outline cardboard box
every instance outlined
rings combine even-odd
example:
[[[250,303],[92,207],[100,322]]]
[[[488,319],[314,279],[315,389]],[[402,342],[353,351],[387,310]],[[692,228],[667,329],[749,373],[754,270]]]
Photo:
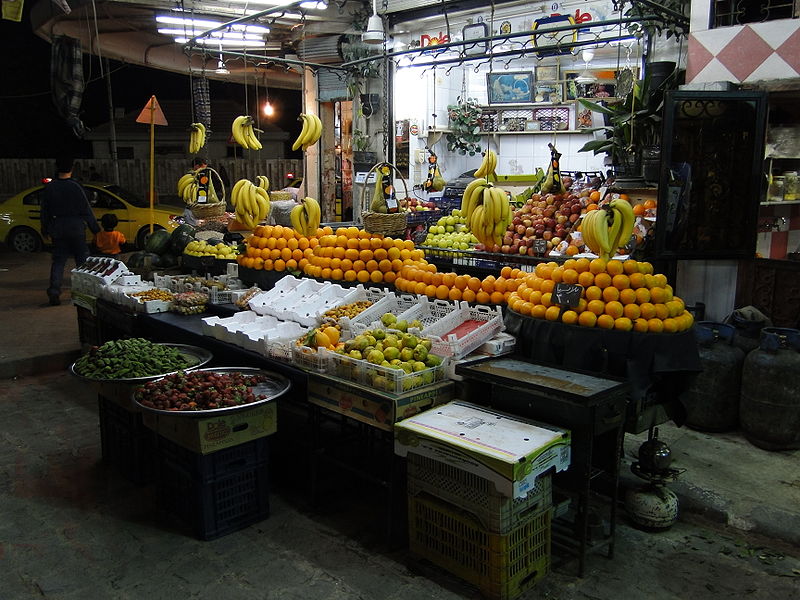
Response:
[[[145,425],[162,436],[188,449],[201,454],[206,454],[273,434],[277,431],[277,402],[262,403],[250,408],[203,418],[191,416],[161,414],[143,410],[142,417]]]
[[[537,477],[553,468],[557,471],[568,469],[571,460],[570,431],[456,400],[403,421],[395,426],[395,453],[401,456],[414,453],[444,462],[492,481],[499,493],[512,498],[522,498],[534,487]]]
[[[397,422],[420,413],[423,411],[451,400],[454,392],[454,383],[446,381],[396,396],[377,393],[361,386],[325,377],[309,376],[308,397],[311,403],[390,432]]]

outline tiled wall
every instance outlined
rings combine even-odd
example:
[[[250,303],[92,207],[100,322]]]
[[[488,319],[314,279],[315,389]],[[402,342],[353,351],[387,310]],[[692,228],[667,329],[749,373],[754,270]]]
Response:
[[[786,205],[778,205],[762,206],[759,215],[759,225],[757,243],[757,253],[761,258],[785,259],[788,252],[800,252],[800,204],[790,204]]]

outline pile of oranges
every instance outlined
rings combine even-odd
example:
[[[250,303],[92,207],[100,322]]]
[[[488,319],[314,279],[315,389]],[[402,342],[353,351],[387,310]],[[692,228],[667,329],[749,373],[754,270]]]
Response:
[[[393,284],[402,268],[414,264],[427,265],[422,250],[416,249],[412,241],[390,238],[360,230],[356,227],[340,227],[334,231],[329,228],[319,237],[318,244],[313,247],[311,255],[302,270],[311,277],[339,281]]]
[[[416,264],[404,267],[395,281],[395,286],[398,291],[412,293],[445,300],[460,301],[482,304],[505,304],[521,283],[520,275],[528,275],[523,271],[506,266],[502,269],[500,277],[490,275],[482,279],[454,273],[439,273],[433,264]]]
[[[590,327],[654,333],[683,331],[692,327],[693,317],[686,309],[683,300],[674,295],[663,274],[654,274],[651,263],[625,260],[580,259],[567,259],[561,266],[554,262],[537,264],[533,273],[522,274],[520,283],[507,300],[509,307],[516,312],[536,318]],[[576,307],[566,308],[555,304],[554,289],[559,282],[582,285],[581,297]]]
[[[307,237],[291,228],[278,225],[266,225],[257,227],[247,241],[245,252],[237,258],[238,264],[244,267],[259,270],[292,271],[301,271],[305,268],[313,254],[313,250],[319,243],[318,237]],[[324,234],[323,229],[318,229],[317,234]]]

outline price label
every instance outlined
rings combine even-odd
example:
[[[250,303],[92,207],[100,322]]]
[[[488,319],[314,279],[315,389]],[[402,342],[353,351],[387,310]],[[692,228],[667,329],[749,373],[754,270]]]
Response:
[[[565,307],[573,308],[578,306],[584,287],[578,284],[569,284],[560,282],[556,284],[553,292],[554,304]]]
[[[547,251],[547,244],[546,240],[542,239],[534,239],[532,247],[535,253],[542,255]]]

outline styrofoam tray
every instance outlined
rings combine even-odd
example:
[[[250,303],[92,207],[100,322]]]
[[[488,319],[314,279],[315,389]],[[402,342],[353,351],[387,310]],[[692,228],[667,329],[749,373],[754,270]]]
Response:
[[[248,303],[251,309],[261,314],[265,314],[266,308],[273,302],[291,292],[304,281],[311,281],[307,279],[299,278],[290,275],[286,275],[276,282],[272,288],[261,292],[253,296]]]
[[[435,354],[457,358],[462,358],[502,331],[504,327],[503,321],[502,310],[499,306],[493,307],[480,305],[472,307],[463,301],[458,309],[427,325],[421,331],[422,336],[430,338],[432,343],[431,351]],[[459,337],[451,333],[454,329],[469,321],[477,321],[482,323],[474,329]]]

